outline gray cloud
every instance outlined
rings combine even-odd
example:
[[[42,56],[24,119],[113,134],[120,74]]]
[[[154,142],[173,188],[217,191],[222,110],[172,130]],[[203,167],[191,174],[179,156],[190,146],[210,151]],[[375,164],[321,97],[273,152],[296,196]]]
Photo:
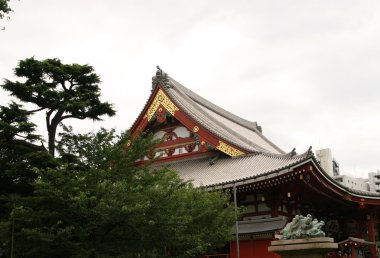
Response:
[[[377,147],[380,137],[380,90],[378,86],[380,82],[380,6],[378,1],[226,1],[186,1],[182,0],[150,1],[104,1],[100,0],[64,1],[35,0],[31,1],[14,1],[14,11],[10,21],[5,21],[6,30],[0,32],[0,78],[12,78],[12,71],[18,60],[33,56],[37,58],[58,57],[65,62],[90,63],[102,77],[103,98],[114,103],[118,112],[117,116],[100,123],[73,121],[73,125],[79,130],[87,131],[99,126],[114,127],[120,130],[129,128],[143,106],[150,92],[150,81],[158,64],[168,73],[189,88],[219,105],[247,119],[257,121],[263,126],[265,135],[287,151],[296,146],[299,152],[305,151],[311,144],[316,149],[320,147],[331,147],[345,173],[365,176],[367,172],[380,169],[380,151]],[[0,91],[0,101],[3,105],[9,100],[6,93]],[[42,124],[44,117],[36,117]]]

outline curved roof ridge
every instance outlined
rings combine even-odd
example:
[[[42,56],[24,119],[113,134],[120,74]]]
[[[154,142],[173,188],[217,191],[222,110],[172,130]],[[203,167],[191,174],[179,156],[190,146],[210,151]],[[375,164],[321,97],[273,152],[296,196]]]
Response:
[[[210,115],[201,109],[197,106],[192,105],[192,108],[197,112],[204,116],[208,120],[215,124],[219,129],[223,130],[240,141],[240,143],[234,141],[232,144],[245,150],[250,151],[257,152],[268,151],[260,146],[254,143],[242,136],[236,133],[232,130],[230,128],[226,127],[221,123],[215,119]],[[181,98],[190,104],[192,100],[188,95],[175,85],[171,85],[174,87],[164,88],[164,91],[169,94],[176,103],[188,112],[191,113],[191,111],[185,104],[187,103],[181,103],[171,91],[173,90],[182,97]],[[219,137],[228,142],[232,140],[223,135],[215,128],[210,128],[210,124],[205,125],[198,118],[198,120],[203,126],[207,128],[207,125],[211,130],[211,131]],[[169,80],[172,80],[172,78],[168,76]]]
[[[251,130],[258,129],[258,125],[256,121],[250,121],[241,117],[238,116],[222,108],[206,99],[187,88],[180,83],[169,76],[172,82],[173,80],[174,84],[173,86],[180,87],[182,91],[192,99],[199,104],[208,108],[218,114],[237,123],[242,126],[247,128]]]
[[[222,126],[222,128],[242,141],[250,145],[255,147],[256,151],[266,151],[264,152],[270,151],[265,148],[253,142],[240,134],[238,134],[234,131],[227,127],[211,116],[203,110],[193,105],[194,109],[195,109],[202,114],[219,126]],[[188,99],[197,103],[199,103],[187,93],[192,92],[190,93],[197,96],[200,98],[204,99],[181,84],[179,83],[168,75],[169,82],[171,87],[165,89],[170,95],[170,90],[174,90],[184,98]],[[286,153],[266,138],[258,129],[254,127],[249,128],[245,127],[250,130],[253,131],[267,143],[280,153]],[[220,110],[224,110],[227,114],[229,112],[206,100],[204,100],[216,107]],[[205,102],[200,105],[205,105]],[[228,139],[221,137],[228,141]],[[235,120],[231,121],[235,123]],[[238,116],[234,116],[238,118]],[[243,146],[238,146],[241,147]]]
[[[309,157],[308,151],[305,152],[301,154],[296,154],[294,148],[291,152],[284,154],[280,154],[268,152],[262,152],[263,155],[270,157],[280,158],[285,159],[297,159]]]
[[[295,153],[295,147],[293,150],[289,152],[284,154],[269,152],[266,151],[260,152],[249,153],[241,155],[234,157],[231,158],[236,159],[246,158],[254,156],[258,156],[260,155],[272,158],[287,160],[297,160],[311,157],[309,149],[303,153],[299,154]]]
[[[134,121],[128,131],[132,130],[133,129],[140,118],[141,117],[144,115],[144,111],[148,105],[151,98],[154,93],[154,89],[153,87],[149,96],[145,102],[144,106],[143,107]]]
[[[344,190],[345,192],[357,195],[363,196],[367,198],[373,197],[380,198],[380,193],[365,191],[348,187],[349,186],[344,185],[337,181],[332,177],[322,168],[320,164],[317,160],[314,154],[311,150],[311,145],[307,153],[317,167],[318,169],[330,182],[332,184],[336,187],[338,187]]]
[[[195,93],[168,75],[169,80],[170,80],[173,87],[176,87],[195,102],[207,108],[221,116],[234,122],[241,126],[253,131],[266,142],[280,153],[285,153],[284,151],[272,142],[265,136],[262,134],[261,127],[255,122],[250,121],[240,117],[226,110],[211,102],[199,95]]]
[[[152,77],[152,86],[151,91],[144,105],[139,114],[132,124],[132,125],[129,130],[132,130],[135,126],[138,120],[144,115],[144,111],[147,107],[149,102],[155,91],[157,86],[159,83],[164,85],[165,87],[167,84],[167,74],[163,72],[161,68],[157,65],[156,67],[157,67],[156,75]]]
[[[286,153],[283,150],[273,143],[265,136],[264,136],[260,130],[256,129],[253,130],[263,139],[269,144],[281,153]]]
[[[347,187],[341,184],[341,186],[344,186],[347,191],[355,194],[365,195],[367,196],[380,197],[380,193],[376,192],[373,192],[361,190]]]

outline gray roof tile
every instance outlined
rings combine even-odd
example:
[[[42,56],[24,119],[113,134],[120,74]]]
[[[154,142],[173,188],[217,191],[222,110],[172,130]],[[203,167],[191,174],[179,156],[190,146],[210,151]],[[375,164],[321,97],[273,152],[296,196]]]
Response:
[[[239,235],[247,235],[261,233],[270,232],[274,232],[278,230],[283,228],[287,223],[287,221],[286,217],[280,216],[279,217],[260,219],[241,221],[237,222],[239,223]],[[234,234],[236,234],[236,230],[237,229],[233,228]]]
[[[209,156],[197,159],[179,161],[169,164],[165,164],[171,169],[178,172],[180,177],[185,180],[191,180],[196,187],[203,186],[212,186],[235,182],[249,179],[272,172],[287,168],[300,162],[304,161],[310,157],[308,153],[296,156],[261,153],[258,154],[251,154],[232,158],[224,155],[214,160],[214,162],[210,162],[211,158]]]
[[[256,122],[251,122],[241,118],[229,112],[206,100],[188,89],[167,75],[168,80],[167,84],[171,87],[165,87],[165,91],[180,108],[197,122],[215,135],[228,142],[249,152],[261,152],[284,153],[282,150],[265,138],[259,130]]]

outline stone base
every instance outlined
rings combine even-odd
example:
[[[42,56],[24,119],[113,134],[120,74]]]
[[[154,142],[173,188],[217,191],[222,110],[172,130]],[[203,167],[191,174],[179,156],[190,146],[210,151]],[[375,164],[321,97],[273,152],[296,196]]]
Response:
[[[318,238],[297,239],[291,240],[284,240],[272,241],[270,246],[268,247],[268,251],[278,254],[284,258],[324,258],[327,253],[338,248],[338,244],[334,242],[334,238],[323,237]]]

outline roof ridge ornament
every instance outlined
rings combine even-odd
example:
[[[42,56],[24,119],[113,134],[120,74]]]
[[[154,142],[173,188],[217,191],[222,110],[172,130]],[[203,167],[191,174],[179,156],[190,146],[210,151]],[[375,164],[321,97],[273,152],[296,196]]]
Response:
[[[220,155],[219,154],[209,160],[209,164],[210,166],[214,165],[216,161],[220,158]]]
[[[169,78],[167,73],[165,73],[157,64],[156,68],[157,66],[156,76],[153,76],[152,79],[152,89],[155,89],[158,83],[165,89],[171,88],[171,86],[169,83]]]
[[[313,156],[314,155],[312,150],[312,146],[311,145],[307,151],[307,156]]]
[[[296,148],[293,148],[291,152],[290,153],[291,158],[297,155]]]

